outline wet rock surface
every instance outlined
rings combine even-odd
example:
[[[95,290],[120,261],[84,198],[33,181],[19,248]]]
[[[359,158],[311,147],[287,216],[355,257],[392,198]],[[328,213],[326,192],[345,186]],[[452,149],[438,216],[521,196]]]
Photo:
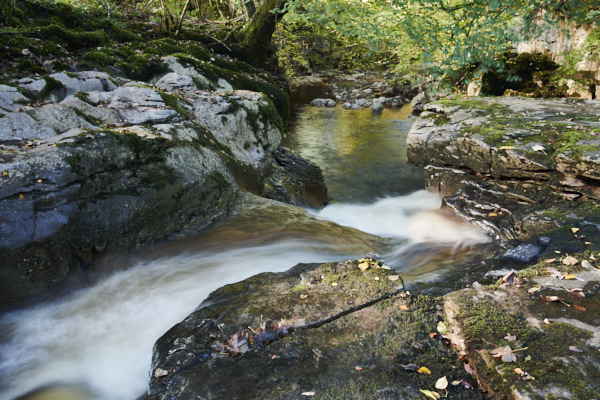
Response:
[[[0,218],[0,257],[4,260],[0,269],[0,304],[24,299],[57,284],[84,268],[93,254],[112,249],[127,249],[151,243],[161,239],[199,232],[226,215],[237,200],[237,193],[243,191],[303,206],[321,207],[328,201],[321,170],[297,155],[281,150],[277,158],[273,154],[282,144],[284,121],[267,94],[234,88],[221,77],[211,82],[197,60],[164,57],[171,69],[153,85],[110,76],[101,72],[56,73],[46,77],[20,79],[0,88],[0,202],[3,212]],[[280,89],[263,82],[272,94]]]
[[[596,160],[600,130],[600,104],[594,101],[540,100],[513,98],[455,98],[427,104],[408,137],[408,157],[411,162],[426,167],[428,188],[444,196],[443,204],[454,213],[489,232],[505,249],[487,262],[491,270],[483,277],[498,281],[485,287],[476,282],[471,289],[462,289],[444,298],[445,320],[449,327],[448,339],[466,361],[487,397],[500,399],[597,398],[600,358],[598,336],[599,271],[597,267],[600,250],[599,210],[597,205],[599,181]]]
[[[237,284],[226,286],[216,291],[192,314],[165,334],[155,345],[149,393],[144,399],[189,399],[203,397],[230,399],[287,399],[313,395],[317,398],[337,399],[342,398],[417,398],[422,396],[420,388],[434,389],[435,381],[446,373],[448,381],[474,381],[460,365],[460,361],[439,337],[431,336],[440,318],[437,311],[438,300],[424,296],[412,296],[404,290],[402,282],[394,272],[373,266],[363,271],[359,267],[360,261],[318,265],[299,265],[283,274],[261,274]],[[450,397],[458,399],[483,399],[479,391],[451,385],[448,389]],[[432,374],[417,373],[419,366],[426,366]],[[255,341],[262,333],[267,340]]]

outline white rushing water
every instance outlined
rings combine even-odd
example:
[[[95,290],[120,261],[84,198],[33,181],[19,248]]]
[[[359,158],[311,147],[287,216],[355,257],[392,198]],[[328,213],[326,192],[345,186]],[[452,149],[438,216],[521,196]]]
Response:
[[[264,271],[285,271],[300,262],[321,262],[339,260],[365,255],[353,253],[353,246],[340,246],[318,235],[318,240],[288,237],[284,239],[265,242],[244,241],[211,248],[189,249],[180,253],[137,262],[133,267],[116,272],[90,287],[78,291],[58,300],[37,305],[5,315],[0,322],[0,331],[6,340],[0,347],[0,399],[12,399],[38,387],[57,383],[73,385],[81,389],[72,392],[72,398],[112,400],[132,400],[146,392],[153,344],[163,333],[190,313],[215,289]],[[431,212],[439,208],[440,198],[422,190],[411,195],[384,199],[369,205],[331,205],[318,213],[317,217],[383,237],[397,239],[397,243],[432,241],[456,244],[464,241],[483,242],[488,240],[483,234],[466,225]],[[34,398],[67,398],[60,394],[55,397],[29,397]],[[332,224],[328,222],[320,229],[327,230]],[[313,219],[307,212],[306,219]]]

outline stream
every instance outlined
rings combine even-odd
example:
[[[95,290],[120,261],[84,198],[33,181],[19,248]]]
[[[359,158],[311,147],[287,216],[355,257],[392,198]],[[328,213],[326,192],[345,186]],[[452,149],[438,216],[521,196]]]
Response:
[[[285,145],[321,166],[333,201],[321,211],[307,210],[279,203],[249,198],[234,215],[205,234],[122,254],[109,254],[94,262],[85,282],[71,285],[53,296],[26,307],[5,312],[0,318],[0,399],[48,399],[133,400],[146,393],[153,345],[163,333],[190,313],[215,289],[259,273],[285,271],[298,263],[337,261],[361,257],[368,252],[376,252],[410,284],[425,288],[445,280],[449,291],[462,283],[446,277],[463,273],[452,268],[457,257],[471,257],[488,238],[477,230],[440,211],[441,198],[424,190],[424,173],[406,162],[406,136],[411,125],[409,107],[373,115],[370,110],[302,107],[298,109]]]

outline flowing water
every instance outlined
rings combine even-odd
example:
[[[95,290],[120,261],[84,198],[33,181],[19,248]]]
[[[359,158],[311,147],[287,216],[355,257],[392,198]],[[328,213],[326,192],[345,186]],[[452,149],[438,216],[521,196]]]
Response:
[[[350,111],[339,108],[325,109],[307,107],[301,110],[293,123],[294,127],[285,144],[322,167],[333,202],[323,210],[311,211],[277,203],[250,199],[229,219],[208,233],[130,253],[106,255],[94,264],[86,283],[31,306],[5,313],[0,320],[0,399],[15,399],[26,394],[27,399],[62,399],[133,400],[146,392],[153,344],[165,332],[195,309],[209,293],[219,287],[264,271],[285,271],[300,262],[336,261],[364,256],[365,252],[377,252],[409,282],[438,280],[446,274],[457,251],[488,240],[482,233],[440,212],[441,201],[436,195],[423,191],[424,177],[421,171],[407,164],[405,138],[410,127],[409,110],[386,110],[380,115],[372,116],[370,110]]]

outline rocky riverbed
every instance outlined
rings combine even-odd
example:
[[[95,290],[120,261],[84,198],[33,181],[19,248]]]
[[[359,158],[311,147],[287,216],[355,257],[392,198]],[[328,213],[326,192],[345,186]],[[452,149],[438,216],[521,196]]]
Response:
[[[489,398],[498,399],[597,398],[600,358],[600,315],[598,311],[600,284],[600,215],[597,211],[597,128],[600,110],[594,101],[448,98],[426,106],[409,135],[409,160],[429,170],[428,188],[444,195],[444,207],[464,219],[483,228],[498,242],[501,250],[483,263],[488,274],[466,284],[470,287],[438,298],[416,293],[376,258],[317,265],[300,265],[283,274],[264,274],[214,292],[195,312],[164,335],[155,346],[148,399],[211,398],[431,398]]]
[[[202,231],[228,213],[241,191],[302,206],[319,207],[329,201],[322,174],[317,166],[281,147],[288,112],[286,95],[268,78],[251,80],[239,71],[240,65],[221,60],[219,68],[210,60],[204,61],[183,55],[163,56],[160,63],[167,68],[147,82],[134,81],[97,71],[65,72],[13,80],[0,87],[0,202],[3,212],[0,218],[0,257],[4,260],[0,269],[0,304],[22,300],[63,282],[67,277],[80,273],[95,254],[109,250],[133,248],[160,240]],[[273,103],[285,105],[278,109]]]

